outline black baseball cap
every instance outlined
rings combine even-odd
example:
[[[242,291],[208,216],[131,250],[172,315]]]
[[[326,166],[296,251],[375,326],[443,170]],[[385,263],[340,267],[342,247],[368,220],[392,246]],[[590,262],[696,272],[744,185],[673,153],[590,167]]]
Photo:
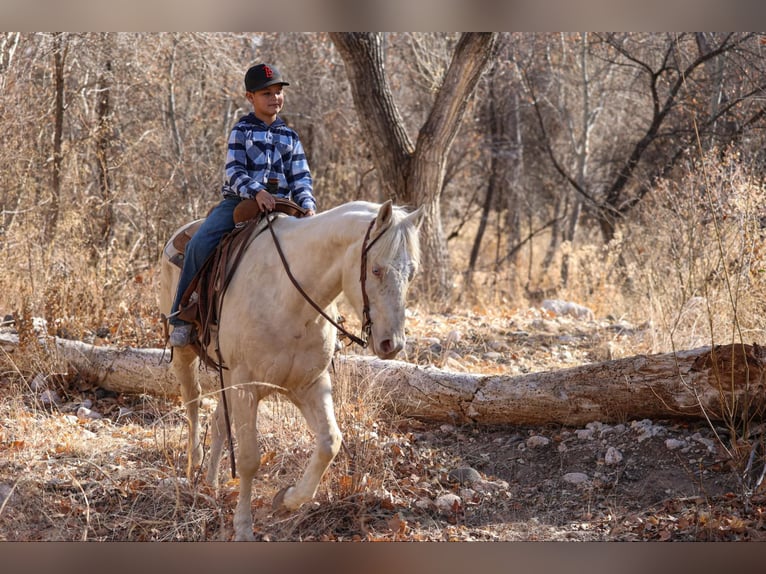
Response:
[[[247,92],[254,92],[276,84],[289,85],[289,83],[283,80],[282,76],[279,71],[275,67],[268,64],[259,64],[251,67],[247,70],[244,81]]]

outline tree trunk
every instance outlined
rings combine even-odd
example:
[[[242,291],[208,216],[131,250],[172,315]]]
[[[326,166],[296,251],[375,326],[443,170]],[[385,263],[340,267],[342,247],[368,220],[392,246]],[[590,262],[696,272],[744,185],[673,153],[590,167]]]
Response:
[[[178,118],[178,113],[176,99],[176,70],[177,54],[179,41],[178,37],[174,35],[172,47],[169,57],[168,72],[168,88],[167,116],[172,137],[173,146],[176,157],[177,172],[180,178],[180,190],[184,202],[188,201],[189,195],[189,184],[185,162],[185,157],[184,140],[180,132]]]
[[[388,196],[400,204],[425,207],[423,229],[423,266],[427,295],[436,301],[448,299],[452,286],[452,273],[441,220],[440,197],[445,177],[445,164],[447,156],[466,109],[465,103],[471,96],[482,73],[493,55],[496,44],[496,33],[466,33],[461,36],[428,118],[421,129],[415,147],[408,137],[386,78],[381,35],[376,33],[331,33],[330,37],[344,60],[358,117],[368,138],[379,180]]]
[[[481,247],[491,212],[498,178],[496,173],[498,163],[496,157],[492,155],[489,180],[485,194],[479,225],[472,246],[470,254],[468,267],[464,274],[463,292],[461,296],[461,300],[463,295],[470,299],[473,295],[474,289],[473,282],[473,278]]]
[[[46,243],[50,243],[55,235],[58,223],[61,197],[61,178],[63,158],[63,128],[65,108],[64,94],[65,88],[64,68],[68,50],[68,41],[63,33],[55,33],[53,37],[54,89],[54,122],[51,191],[51,200],[47,210],[44,238]]]
[[[612,423],[645,418],[705,418],[718,421],[734,421],[744,414],[761,418],[763,414],[766,373],[766,348],[755,345],[726,345],[655,355],[642,355],[555,371],[513,376],[462,374],[400,362],[361,356],[340,356],[336,361],[336,376],[348,376],[358,384],[372,385],[384,390],[391,410],[406,416],[433,421],[486,424],[559,424],[575,426],[594,421]],[[76,341],[53,338],[53,351],[82,377],[112,391],[161,395],[180,395],[168,362],[170,354],[158,349],[99,347]],[[202,387],[208,392],[215,392],[219,383],[215,372],[202,369],[200,375]],[[7,352],[15,352],[19,338],[0,333],[0,343]]]
[[[410,165],[415,147],[408,136],[401,116],[395,103],[385,71],[381,33],[330,33],[333,43],[343,59],[350,84],[357,116],[365,134],[370,136],[365,140],[372,153],[372,160],[378,172],[378,178],[387,197],[400,204],[415,204],[407,183],[410,173]]]
[[[112,140],[112,105],[111,101],[112,73],[112,65],[108,34],[104,34],[103,39],[105,46],[105,60],[103,69],[97,80],[97,92],[96,109],[97,123],[95,133],[95,156],[99,187],[99,196],[97,200],[97,210],[99,221],[98,235],[94,247],[94,261],[98,260],[109,248],[110,241],[114,233],[114,224],[113,187],[110,172],[110,148]]]
[[[484,107],[484,111],[489,132],[487,138],[490,152],[488,180],[478,228],[473,242],[463,285],[463,295],[470,297],[473,292],[473,276],[478,260],[482,243],[491,213],[496,204],[495,196],[502,189],[505,179],[504,166],[508,164],[505,158],[508,154],[508,140],[506,134],[506,115],[503,109],[502,100],[498,97],[497,88],[497,66],[489,78],[488,96]]]

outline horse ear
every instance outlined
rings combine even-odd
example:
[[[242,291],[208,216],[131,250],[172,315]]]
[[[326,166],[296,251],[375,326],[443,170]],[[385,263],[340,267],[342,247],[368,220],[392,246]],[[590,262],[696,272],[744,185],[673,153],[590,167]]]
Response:
[[[393,202],[389,199],[383,204],[381,206],[377,215],[375,229],[381,231],[385,229],[390,225],[392,220],[393,206]]]
[[[420,207],[408,214],[403,221],[409,222],[417,228],[415,229],[419,229],[422,224],[424,220],[424,210],[422,205]]]

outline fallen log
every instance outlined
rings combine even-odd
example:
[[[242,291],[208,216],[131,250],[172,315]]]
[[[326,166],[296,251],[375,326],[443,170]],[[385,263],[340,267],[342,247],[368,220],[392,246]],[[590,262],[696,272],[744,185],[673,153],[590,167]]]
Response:
[[[372,386],[380,391],[390,409],[402,415],[434,421],[487,424],[545,424],[582,425],[592,421],[615,422],[646,418],[706,418],[724,422],[745,415],[761,418],[764,411],[766,364],[766,348],[758,345],[735,344],[714,346],[663,354],[642,355],[559,370],[514,376],[455,373],[432,367],[364,356],[340,355],[336,360],[336,376],[349,376],[355,384]],[[169,365],[170,351],[100,346],[57,338],[48,338],[50,349],[82,377],[111,391],[176,396],[180,394]],[[200,373],[202,386],[209,392],[218,387],[217,373],[203,368]],[[0,334],[0,341],[7,353],[19,342],[12,335]]]
[[[434,420],[488,424],[510,423],[536,425],[554,423],[572,426],[597,421],[613,423],[646,418],[705,418],[718,421],[728,421],[744,415],[761,418],[764,412],[764,375],[766,371],[766,349],[758,346],[742,345],[726,345],[662,354],[637,356],[559,370],[514,376],[468,374],[445,372],[433,367],[420,367],[399,362],[373,359],[352,361],[357,376],[389,389],[391,407],[402,414]]]

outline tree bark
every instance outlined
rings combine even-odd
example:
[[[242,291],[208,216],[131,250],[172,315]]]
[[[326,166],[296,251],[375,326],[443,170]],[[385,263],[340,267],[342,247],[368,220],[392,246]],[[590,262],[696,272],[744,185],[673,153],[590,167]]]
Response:
[[[431,421],[456,423],[540,425],[544,424],[583,425],[593,421],[614,423],[646,418],[706,418],[717,421],[736,421],[741,415],[762,418],[764,410],[764,389],[766,377],[766,348],[756,344],[707,347],[664,354],[642,355],[555,371],[513,376],[456,373],[402,362],[362,356],[339,356],[336,361],[336,376],[347,376],[357,384],[369,385],[384,391],[389,409],[403,415]],[[82,377],[112,391],[170,396],[180,394],[168,362],[170,354],[158,349],[99,347],[76,341],[52,338],[51,350]],[[215,392],[219,385],[216,373],[203,369],[200,373],[201,384],[207,392]],[[7,352],[14,352],[19,342],[15,336],[0,333],[0,343]]]
[[[381,35],[376,33],[330,33],[330,38],[344,61],[358,118],[365,134],[369,135],[366,141],[372,153],[372,160],[377,170],[380,183],[387,197],[400,204],[414,204],[414,198],[410,195],[407,183],[415,147],[404,128],[404,123],[394,100],[385,70]]]
[[[113,139],[112,126],[112,103],[111,92],[113,80],[112,75],[112,57],[109,33],[103,33],[102,38],[104,49],[104,64],[97,80],[96,103],[95,107],[97,119],[95,134],[95,155],[99,194],[97,201],[98,225],[98,231],[93,248],[93,258],[96,262],[103,252],[108,252],[110,241],[114,233],[114,210],[113,185],[110,171],[111,155],[110,151]]]
[[[387,81],[380,33],[331,33],[330,37],[344,60],[358,117],[368,138],[380,182],[388,197],[400,204],[426,207],[422,235],[423,266],[426,286],[424,293],[436,301],[449,299],[452,287],[452,272],[441,220],[440,197],[445,177],[445,162],[466,110],[466,104],[496,49],[496,33],[466,33],[461,36],[427,119],[421,129],[415,147],[408,137]]]
[[[488,96],[484,108],[485,118],[482,118],[488,126],[489,168],[488,179],[479,223],[470,252],[468,267],[465,273],[462,296],[470,297],[473,292],[473,276],[478,260],[482,243],[492,211],[496,204],[495,197],[503,191],[503,182],[507,180],[503,167],[508,165],[507,160],[499,158],[508,154],[509,145],[506,133],[507,116],[504,112],[502,101],[497,92],[497,65],[489,76]]]
[[[59,218],[59,208],[61,199],[63,151],[63,129],[65,109],[65,85],[64,70],[68,49],[68,41],[64,33],[53,34],[53,42],[54,108],[53,114],[54,118],[51,193],[51,200],[47,210],[44,238],[46,243],[50,243],[55,235]]]

